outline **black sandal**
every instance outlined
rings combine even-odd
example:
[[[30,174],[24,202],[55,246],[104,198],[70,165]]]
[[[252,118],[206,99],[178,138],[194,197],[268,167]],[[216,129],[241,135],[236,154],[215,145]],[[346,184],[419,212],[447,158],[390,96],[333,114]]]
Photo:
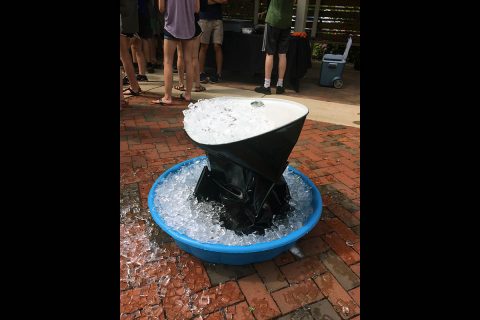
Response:
[[[123,90],[123,93],[128,95],[139,96],[142,91],[140,88],[138,92],[136,92],[130,87],[128,88]]]
[[[191,103],[196,103],[197,101],[193,99],[188,100],[185,98],[183,92],[181,95],[180,93],[179,99],[186,102]]]

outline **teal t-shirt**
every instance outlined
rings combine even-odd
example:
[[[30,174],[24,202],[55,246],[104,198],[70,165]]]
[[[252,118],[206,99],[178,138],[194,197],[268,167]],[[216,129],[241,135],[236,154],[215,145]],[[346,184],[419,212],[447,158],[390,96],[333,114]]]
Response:
[[[265,21],[272,26],[277,28],[284,29],[291,27],[292,19],[293,4],[293,0],[271,0],[267,13]]]

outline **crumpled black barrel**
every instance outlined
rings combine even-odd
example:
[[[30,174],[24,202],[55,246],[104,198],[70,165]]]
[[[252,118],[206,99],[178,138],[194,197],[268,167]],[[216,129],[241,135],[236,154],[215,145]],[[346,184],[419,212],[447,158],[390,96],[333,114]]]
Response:
[[[195,189],[194,194],[199,201],[217,201],[223,204],[226,210],[220,218],[226,228],[234,231],[239,234],[248,234],[254,232],[263,234],[265,229],[271,227],[273,215],[284,215],[291,209],[289,204],[290,194],[288,187],[282,175],[288,164],[288,158],[298,139],[308,113],[307,108],[303,116],[294,119],[286,124],[268,132],[246,139],[229,143],[212,145],[200,143],[192,139],[201,149],[205,150],[208,160],[208,166],[204,167]],[[270,99],[257,99],[261,101]]]

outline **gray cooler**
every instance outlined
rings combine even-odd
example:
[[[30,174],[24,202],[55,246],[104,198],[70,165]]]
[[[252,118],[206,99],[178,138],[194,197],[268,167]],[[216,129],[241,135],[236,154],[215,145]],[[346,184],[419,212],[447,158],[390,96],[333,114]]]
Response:
[[[344,54],[343,55],[327,54],[324,55],[322,61],[322,67],[321,65],[319,84],[322,86],[327,86],[331,87],[340,88],[343,86],[343,80],[342,78],[344,69],[350,48],[352,44],[352,39],[353,38],[349,37]]]

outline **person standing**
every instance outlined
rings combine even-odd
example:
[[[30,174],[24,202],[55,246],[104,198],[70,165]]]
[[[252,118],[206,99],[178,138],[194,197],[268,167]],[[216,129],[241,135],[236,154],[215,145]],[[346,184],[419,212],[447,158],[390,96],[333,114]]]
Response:
[[[196,30],[195,33],[194,46],[192,52],[193,56],[192,58],[194,67],[193,92],[199,92],[207,90],[202,86],[200,81],[199,62],[199,53],[200,39],[202,31],[198,23],[199,19],[199,14],[195,12],[195,26]],[[174,86],[175,89],[181,91],[185,91],[184,78],[184,74],[183,49],[181,43],[177,43],[177,57],[178,81],[178,85]],[[202,0],[200,3],[200,8],[202,8]]]
[[[165,93],[163,99],[151,101],[154,103],[165,105],[172,105],[173,75],[173,64],[174,54],[177,47],[177,43],[181,43],[183,49],[186,74],[186,83],[185,92],[179,96],[184,101],[190,102],[194,73],[192,57],[194,56],[192,52],[194,48],[194,41],[196,32],[195,23],[195,13],[199,12],[200,6],[199,0],[159,0],[159,8],[160,12],[165,12],[164,43],[164,71]]]
[[[129,52],[129,48],[135,38],[138,38],[139,27],[138,16],[138,5],[137,0],[121,0],[120,3],[121,30],[120,35],[120,58],[130,85],[127,89],[123,90],[124,94],[134,95],[138,95],[142,92],[135,75],[132,57]]]
[[[206,56],[211,37],[214,46],[216,65],[216,73],[210,76],[209,79],[211,83],[215,83],[221,80],[222,76],[223,56],[222,48],[223,38],[222,4],[227,4],[229,0],[208,0],[208,5],[200,11],[200,17],[199,24],[203,32],[200,39],[200,51],[199,55],[200,79],[201,83],[207,83],[208,79],[205,70]]]
[[[293,0],[270,0],[268,7],[267,15],[265,20],[266,26],[265,25],[262,51],[266,52],[265,63],[265,77],[263,86],[256,87],[254,90],[259,93],[267,94],[271,94],[271,75],[273,67],[274,55],[278,54],[279,59],[278,68],[278,79],[276,87],[276,94],[283,94],[285,91],[283,82],[285,74],[287,61],[286,56],[288,49],[290,31],[292,22]]]

